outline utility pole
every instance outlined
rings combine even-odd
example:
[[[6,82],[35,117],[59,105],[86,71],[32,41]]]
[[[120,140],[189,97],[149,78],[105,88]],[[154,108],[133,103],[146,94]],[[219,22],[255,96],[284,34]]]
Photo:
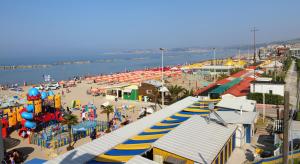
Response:
[[[287,164],[288,162],[289,143],[289,93],[290,92],[286,91],[284,93],[284,113],[283,124],[284,128],[283,135],[283,163]]]
[[[256,65],[256,31],[257,31],[259,30],[255,27],[252,27],[254,28],[250,31],[253,32],[253,46],[254,52],[253,63],[255,67]],[[255,85],[256,77],[255,72],[256,68],[254,68],[254,77],[253,90],[254,94],[255,92]]]
[[[215,54],[216,56],[215,52],[215,48],[213,48],[214,58],[214,82],[216,82],[216,57]]]
[[[257,31],[259,30],[255,27],[254,26],[252,30],[251,28],[251,32],[253,32],[253,46],[254,54],[253,59],[255,65],[256,63],[256,31]]]
[[[265,121],[265,93],[263,91],[262,95],[263,93],[263,124]]]
[[[162,65],[161,69],[162,67],[161,73],[161,77],[162,85],[161,89],[162,97],[162,109],[164,106],[164,74],[163,76],[164,70],[164,51],[165,49],[164,48],[160,48],[161,52],[162,61],[161,65]]]

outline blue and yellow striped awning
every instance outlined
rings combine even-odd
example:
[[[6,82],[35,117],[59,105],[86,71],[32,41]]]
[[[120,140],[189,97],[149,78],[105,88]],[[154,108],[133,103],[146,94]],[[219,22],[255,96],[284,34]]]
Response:
[[[167,118],[162,121],[157,123],[151,127],[146,129],[142,132],[137,135],[132,137],[126,141],[116,146],[112,149],[98,156],[88,163],[124,163],[130,160],[133,156],[142,154],[151,149],[152,143],[163,136],[189,118],[194,115],[208,115],[209,111],[207,107],[209,103],[217,103],[219,100],[215,100],[211,101],[202,101],[198,102]]]

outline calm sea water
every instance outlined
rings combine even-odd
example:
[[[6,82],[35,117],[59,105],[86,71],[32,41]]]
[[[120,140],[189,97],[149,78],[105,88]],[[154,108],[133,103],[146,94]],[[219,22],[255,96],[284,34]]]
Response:
[[[25,81],[29,83],[38,83],[43,81],[43,75],[49,75],[56,80],[66,80],[74,76],[93,75],[105,74],[117,72],[122,72],[126,70],[130,70],[143,69],[146,67],[159,67],[161,64],[161,54],[157,53],[158,54],[124,54],[102,55],[78,56],[72,58],[68,57],[49,58],[39,58],[13,59],[5,58],[0,60],[0,65],[9,65],[32,64],[51,64],[56,62],[65,61],[87,60],[96,61],[92,63],[86,64],[75,64],[57,65],[46,68],[32,69],[0,70],[0,84],[5,84],[22,83]],[[165,65],[175,65],[189,63],[201,60],[210,59],[212,58],[212,54],[190,53],[170,53],[166,52],[164,57],[164,61]],[[227,51],[217,53],[223,55],[217,55],[219,58],[233,55],[233,52],[227,50]]]

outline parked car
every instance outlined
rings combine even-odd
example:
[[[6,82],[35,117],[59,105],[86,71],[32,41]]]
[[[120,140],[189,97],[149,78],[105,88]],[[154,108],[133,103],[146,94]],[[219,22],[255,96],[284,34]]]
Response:
[[[46,85],[45,90],[55,90],[60,88],[60,85],[57,83],[54,83]]]

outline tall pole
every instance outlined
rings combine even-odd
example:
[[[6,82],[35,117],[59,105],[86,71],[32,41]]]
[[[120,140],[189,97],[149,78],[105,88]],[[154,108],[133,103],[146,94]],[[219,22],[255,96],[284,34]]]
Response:
[[[216,59],[215,48],[213,48],[214,60],[214,82],[216,82]]]
[[[165,49],[164,48],[160,48],[161,52],[161,58],[162,56],[161,60],[162,59],[161,63],[162,61],[161,66],[162,64],[161,69],[162,67],[161,71],[161,75],[162,87],[161,86],[162,90],[161,88],[162,100],[162,109],[164,106],[164,73],[163,75],[164,71],[164,51]]]
[[[256,31],[257,31],[259,30],[255,27],[252,27],[254,28],[250,31],[253,32],[253,48],[254,52],[253,63],[255,67],[256,64]],[[254,79],[253,88],[253,92],[255,92],[255,85],[256,77],[255,72],[256,68],[254,68]]]
[[[283,124],[284,128],[283,135],[283,163],[287,164],[288,163],[288,159],[289,143],[289,93],[290,92],[286,91],[284,93],[284,113]]]
[[[265,93],[263,91],[263,124],[265,121]]]
[[[255,27],[254,26],[252,30],[251,28],[251,32],[253,32],[253,46],[254,54],[253,59],[255,65],[256,62],[256,31],[257,31],[259,30]]]

